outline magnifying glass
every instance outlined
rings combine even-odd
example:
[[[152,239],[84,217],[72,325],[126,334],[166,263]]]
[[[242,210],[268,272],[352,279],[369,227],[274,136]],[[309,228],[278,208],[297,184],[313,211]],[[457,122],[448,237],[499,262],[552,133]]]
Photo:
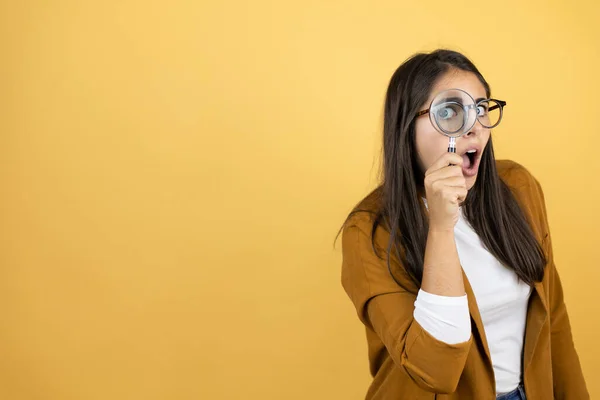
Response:
[[[437,131],[449,138],[448,152],[456,153],[456,138],[461,137],[473,127],[477,119],[478,113],[477,103],[468,93],[460,89],[450,89],[441,92],[433,99],[429,108],[429,117],[432,124]]]

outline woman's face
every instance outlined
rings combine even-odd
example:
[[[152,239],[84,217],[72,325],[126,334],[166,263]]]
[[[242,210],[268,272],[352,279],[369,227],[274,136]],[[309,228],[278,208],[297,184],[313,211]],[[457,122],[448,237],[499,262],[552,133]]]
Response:
[[[416,135],[416,146],[419,163],[423,175],[434,162],[448,150],[449,138],[436,131],[429,118],[429,114],[425,114],[417,118],[415,123]],[[476,149],[474,167],[471,171],[462,170],[466,180],[467,191],[472,188],[476,180],[479,161],[490,136],[490,129],[484,127],[477,121],[473,127],[462,136],[456,139],[456,154],[463,156],[464,164],[471,164],[466,154],[468,150]],[[442,76],[433,88],[427,101],[419,110],[423,110],[429,107],[433,98],[442,91],[449,89],[461,89],[468,93],[474,100],[486,98],[486,90],[475,74],[465,71],[453,69]]]

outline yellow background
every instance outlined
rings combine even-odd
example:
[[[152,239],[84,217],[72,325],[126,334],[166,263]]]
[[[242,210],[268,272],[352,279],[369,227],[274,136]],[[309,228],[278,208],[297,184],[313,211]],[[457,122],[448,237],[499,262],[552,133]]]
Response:
[[[375,186],[379,159],[381,118],[385,87],[395,68],[412,53],[447,45],[470,56],[491,84],[494,96],[508,101],[503,125],[494,131],[498,158],[511,158],[528,167],[541,182],[546,193],[558,267],[563,278],[575,339],[592,397],[599,396],[598,296],[600,245],[598,122],[600,7],[596,1],[349,1],[31,1],[0,2],[0,193],[0,399],[362,399],[369,383],[364,333],[339,282],[341,255],[332,245],[337,229],[352,206]]]

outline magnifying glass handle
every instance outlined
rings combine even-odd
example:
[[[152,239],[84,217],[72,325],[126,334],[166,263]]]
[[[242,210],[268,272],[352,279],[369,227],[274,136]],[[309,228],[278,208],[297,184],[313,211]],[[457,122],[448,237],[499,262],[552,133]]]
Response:
[[[450,138],[449,139],[449,143],[448,152],[455,153],[456,153],[456,138],[452,137]]]
[[[452,137],[450,137],[449,140],[448,152],[452,153],[456,153],[456,138]],[[451,163],[450,162],[449,166],[455,165]]]

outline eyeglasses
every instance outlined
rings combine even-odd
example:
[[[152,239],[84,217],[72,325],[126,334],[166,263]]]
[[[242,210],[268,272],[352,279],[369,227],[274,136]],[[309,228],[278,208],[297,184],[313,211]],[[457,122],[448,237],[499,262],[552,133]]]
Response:
[[[503,108],[507,103],[504,101],[496,99],[480,99],[476,102],[468,93],[460,89],[449,89],[438,94],[432,101],[429,108],[421,111],[416,114],[416,118],[428,113],[433,126],[441,133],[450,137],[458,137],[469,131],[477,121],[486,128],[494,128],[501,122],[503,114]]]

